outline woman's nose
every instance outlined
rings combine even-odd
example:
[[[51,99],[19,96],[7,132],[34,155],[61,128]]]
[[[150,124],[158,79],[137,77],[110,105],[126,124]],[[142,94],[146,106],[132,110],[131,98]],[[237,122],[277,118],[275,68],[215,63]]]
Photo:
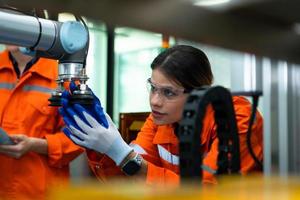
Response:
[[[163,99],[160,93],[158,92],[154,92],[156,93],[152,93],[150,96],[150,101],[151,105],[156,106],[161,106],[163,103]]]

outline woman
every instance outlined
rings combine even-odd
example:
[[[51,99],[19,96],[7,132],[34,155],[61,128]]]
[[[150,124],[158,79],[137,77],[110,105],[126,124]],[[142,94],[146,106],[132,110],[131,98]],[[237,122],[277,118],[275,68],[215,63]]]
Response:
[[[148,84],[150,88],[150,100],[151,112],[135,141],[128,145],[124,142],[109,116],[107,114],[108,127],[99,101],[97,99],[91,109],[84,108],[79,105],[71,106],[68,102],[69,94],[64,93],[63,106],[60,111],[69,129],[65,129],[65,133],[77,144],[100,153],[96,154],[91,151],[88,153],[91,167],[94,172],[99,178],[104,179],[112,175],[115,170],[110,167],[114,164],[127,175],[135,177],[144,178],[147,184],[178,184],[180,178],[179,174],[178,139],[175,133],[175,126],[181,120],[183,108],[190,91],[195,88],[212,84],[213,78],[209,61],[205,54],[200,50],[190,46],[179,45],[166,50],[159,54],[151,64],[152,72],[151,78],[148,79]],[[203,183],[217,183],[214,175],[217,169],[218,141],[216,134],[216,126],[214,120],[213,108],[210,105],[207,109],[201,136],[202,151],[205,156],[203,159]],[[233,101],[236,117],[240,141],[241,171],[242,174],[257,170],[255,163],[250,154],[247,148],[246,141],[246,137],[251,111],[251,104],[244,97],[234,97]],[[252,128],[252,137],[251,141],[254,153],[262,161],[263,150],[262,145],[262,116],[257,111],[255,123]],[[114,163],[109,158],[113,159]]]

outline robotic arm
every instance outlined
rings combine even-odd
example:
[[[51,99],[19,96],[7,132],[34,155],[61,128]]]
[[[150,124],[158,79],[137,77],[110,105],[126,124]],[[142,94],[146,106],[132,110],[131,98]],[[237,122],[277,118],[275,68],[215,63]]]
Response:
[[[52,94],[52,96],[49,100],[51,106],[60,106],[61,104],[60,100],[63,88],[63,83],[66,81],[80,81],[80,88],[73,93],[73,97],[74,101],[83,104],[90,104],[93,99],[91,92],[87,90],[86,82],[88,78],[85,72],[85,65],[88,48],[88,31],[84,23],[78,21],[60,22],[44,19],[19,13],[14,13],[7,11],[0,10],[0,43],[22,46],[21,51],[24,53],[30,54],[34,53],[35,56],[48,58],[58,60],[59,64],[58,87]]]

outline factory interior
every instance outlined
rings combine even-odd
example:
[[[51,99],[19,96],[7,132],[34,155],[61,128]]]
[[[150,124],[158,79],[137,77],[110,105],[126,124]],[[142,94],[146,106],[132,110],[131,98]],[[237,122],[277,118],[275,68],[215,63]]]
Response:
[[[39,13],[32,18],[38,18],[42,12],[45,19],[62,23],[79,20],[75,16],[81,16],[88,31],[88,52],[86,62],[87,85],[101,101],[101,104],[118,128],[124,140],[129,143],[134,139],[151,111],[146,83],[151,74],[150,64],[157,55],[165,49],[177,45],[190,45],[201,49],[208,57],[214,77],[212,86],[221,86],[228,89],[231,93],[248,92],[261,92],[257,108],[263,118],[263,150],[262,169],[259,176],[255,173],[244,176],[244,174],[223,174],[215,187],[204,187],[192,177],[186,181],[183,176],[179,188],[151,187],[122,179],[107,184],[98,180],[89,166],[86,154],[82,153],[70,163],[70,185],[63,189],[51,190],[47,199],[181,199],[298,199],[300,195],[300,152],[298,131],[300,131],[300,60],[300,2],[292,0],[148,0],[46,0],[42,1],[34,0],[20,1],[2,0],[0,14],[0,50],[4,52],[5,44],[22,46],[23,40],[30,49],[32,46],[25,42],[25,34],[13,35],[8,32],[19,28],[7,28],[6,24],[11,24],[11,18],[4,22],[5,18],[6,6],[22,12],[34,12]],[[13,41],[17,37],[21,37],[20,41]],[[252,98],[248,96],[250,103]]]

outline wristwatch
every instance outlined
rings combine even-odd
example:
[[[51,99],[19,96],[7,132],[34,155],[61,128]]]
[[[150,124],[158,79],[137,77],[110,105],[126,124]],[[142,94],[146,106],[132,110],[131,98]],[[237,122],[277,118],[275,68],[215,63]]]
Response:
[[[136,154],[136,155],[132,158],[128,160],[122,165],[121,169],[126,175],[131,176],[137,173],[141,168],[142,164],[142,160],[143,160],[142,156],[137,153]]]

